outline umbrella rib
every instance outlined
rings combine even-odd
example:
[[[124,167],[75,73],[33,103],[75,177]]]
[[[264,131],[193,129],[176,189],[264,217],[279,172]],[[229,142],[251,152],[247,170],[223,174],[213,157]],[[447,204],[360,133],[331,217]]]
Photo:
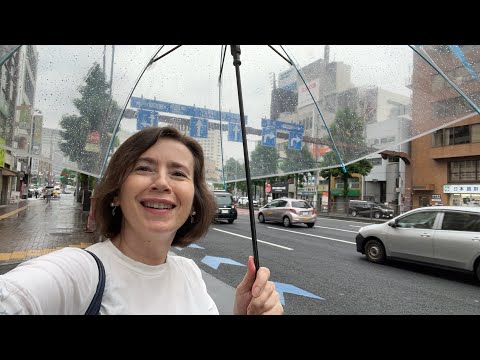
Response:
[[[219,77],[218,81],[219,83],[221,82],[221,78],[223,73],[223,69],[225,58],[226,51],[227,47],[226,45],[222,45],[223,54],[221,54],[220,67]]]
[[[293,65],[293,64],[290,60],[286,58],[281,54],[274,48],[270,45],[266,45],[269,47],[281,57],[288,63],[291,65]]]
[[[164,54],[160,56],[155,59],[152,60],[150,64],[152,64],[160,59],[164,57],[170,53],[174,51],[183,45],[179,45],[175,47]]]

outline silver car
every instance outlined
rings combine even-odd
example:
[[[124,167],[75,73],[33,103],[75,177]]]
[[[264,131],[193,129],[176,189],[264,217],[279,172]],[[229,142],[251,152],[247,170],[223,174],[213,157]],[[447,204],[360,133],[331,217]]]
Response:
[[[381,263],[388,259],[402,260],[450,269],[473,272],[480,281],[480,207],[444,206],[434,206],[415,209],[405,213],[385,223],[370,225],[360,228],[356,238],[357,251],[365,255],[370,262]]]
[[[290,198],[281,198],[279,199],[275,199],[259,209],[258,214],[258,218],[259,222],[264,223],[265,221],[280,222],[287,228],[293,224],[305,223],[309,227],[313,227],[317,219],[315,208],[314,208],[307,202],[308,201]]]

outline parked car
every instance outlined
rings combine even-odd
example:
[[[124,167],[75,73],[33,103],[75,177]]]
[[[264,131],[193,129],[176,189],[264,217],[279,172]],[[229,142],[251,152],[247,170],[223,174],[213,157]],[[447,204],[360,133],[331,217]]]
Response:
[[[359,200],[349,200],[349,214],[354,217],[358,215],[372,217],[377,219],[382,218],[393,218],[394,214],[394,209],[391,208],[382,203],[378,202]]]
[[[237,202],[238,205],[244,206],[248,206],[248,197],[240,197]],[[252,201],[254,207],[258,207],[259,205],[259,204],[258,200],[254,199]]]
[[[369,261],[376,263],[382,263],[387,259],[394,259],[450,269],[471,272],[480,280],[480,208],[476,207],[448,206],[440,207],[425,207],[412,210],[400,215],[385,223],[370,225],[360,228],[356,238],[357,251],[365,255]]]
[[[294,224],[305,223],[309,228],[313,227],[317,219],[316,210],[307,202],[308,201],[290,198],[282,198],[273,200],[262,207],[260,207],[258,214],[258,219],[261,224],[267,221],[276,222],[281,222],[286,228]]]
[[[238,214],[237,213],[236,205],[234,201],[231,193],[224,191],[214,191],[214,193],[217,205],[217,210],[215,216],[215,221],[223,220],[227,220],[230,224],[234,222],[237,218]]]

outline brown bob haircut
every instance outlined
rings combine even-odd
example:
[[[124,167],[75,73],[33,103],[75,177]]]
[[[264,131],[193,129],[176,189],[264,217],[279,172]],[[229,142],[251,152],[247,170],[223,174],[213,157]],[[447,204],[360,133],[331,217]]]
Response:
[[[193,155],[194,161],[194,193],[193,208],[196,213],[192,224],[190,216],[177,231],[172,244],[178,246],[187,246],[205,235],[215,215],[216,207],[215,197],[205,181],[204,168],[204,156],[202,148],[194,139],[183,134],[174,127],[168,126],[164,127],[152,127],[139,131],[127,139],[115,152],[100,183],[94,192],[95,200],[95,218],[101,234],[107,238],[112,238],[120,233],[123,220],[123,214],[120,207],[117,207],[113,217],[110,204],[120,192],[121,185],[131,172],[139,157],[159,140],[166,138],[175,140],[185,145]]]

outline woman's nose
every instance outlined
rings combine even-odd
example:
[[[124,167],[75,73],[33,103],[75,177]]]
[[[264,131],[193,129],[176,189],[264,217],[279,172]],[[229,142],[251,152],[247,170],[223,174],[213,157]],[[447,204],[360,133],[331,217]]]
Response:
[[[164,172],[159,172],[155,178],[153,180],[151,187],[152,190],[164,191],[171,192],[172,190],[170,185],[169,182],[167,174]]]

